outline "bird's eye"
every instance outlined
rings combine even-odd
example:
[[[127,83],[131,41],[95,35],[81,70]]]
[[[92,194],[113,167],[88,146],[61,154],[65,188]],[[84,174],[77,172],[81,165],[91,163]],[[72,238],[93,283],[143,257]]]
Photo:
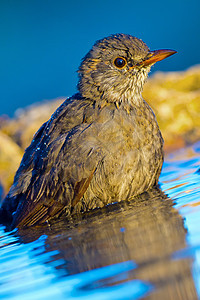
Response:
[[[114,64],[117,68],[121,69],[125,67],[127,63],[126,61],[127,60],[122,57],[118,57],[114,59]]]

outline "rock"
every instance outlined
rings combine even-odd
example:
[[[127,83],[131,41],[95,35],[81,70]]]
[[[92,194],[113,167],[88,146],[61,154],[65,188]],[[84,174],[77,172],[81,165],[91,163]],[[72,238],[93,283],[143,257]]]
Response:
[[[2,199],[8,191],[13,181],[15,173],[17,170],[21,160],[23,154],[25,149],[30,143],[32,139],[34,134],[44,122],[48,120],[57,107],[64,101],[64,98],[60,98],[52,101],[46,101],[36,104],[30,106],[24,109],[18,109],[15,114],[15,118],[10,119],[5,116],[0,118],[0,186],[2,186],[0,195],[0,199]]]
[[[40,127],[41,125],[49,119],[51,115],[56,109],[66,98],[60,98],[50,101],[42,101],[44,102],[34,104],[25,108],[18,109],[15,114],[14,119],[8,120],[0,123],[2,131],[9,136],[24,150],[30,143],[35,133]]]
[[[170,151],[195,142],[200,139],[200,65],[191,68],[183,72],[170,72],[166,73],[158,72],[154,75],[150,77],[144,87],[143,96],[154,110],[165,141],[165,151]],[[0,118],[0,183],[6,193],[9,189],[25,148],[30,144],[34,134],[39,128],[51,115],[59,105],[63,102],[65,98],[59,98],[54,100],[37,103],[26,108],[17,110],[13,119],[9,119],[4,116]]]
[[[162,133],[165,141],[165,150],[169,151],[174,149],[179,148],[197,141],[200,137],[200,65],[191,68],[183,72],[174,72],[164,73],[158,72],[148,80],[144,88],[143,96],[149,103],[155,113]]]
[[[1,196],[3,197],[8,191],[13,181],[14,175],[18,167],[23,154],[23,152],[21,148],[9,137],[0,131],[0,176]],[[3,187],[3,192],[2,190]]]

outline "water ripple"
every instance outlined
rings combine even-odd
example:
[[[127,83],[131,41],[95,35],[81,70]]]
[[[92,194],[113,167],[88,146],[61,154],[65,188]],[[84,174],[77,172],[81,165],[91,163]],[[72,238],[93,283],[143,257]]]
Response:
[[[101,299],[139,299],[147,297],[149,299],[200,299],[200,157],[200,142],[192,146],[175,152],[166,157],[160,179],[161,189],[154,189],[128,202],[115,203],[101,210],[95,210],[87,215],[76,219],[71,223],[67,223],[66,220],[60,220],[49,228],[34,228],[22,231],[5,232],[5,227],[0,225],[0,299],[13,299],[17,300],[26,299],[42,300],[49,299]]]

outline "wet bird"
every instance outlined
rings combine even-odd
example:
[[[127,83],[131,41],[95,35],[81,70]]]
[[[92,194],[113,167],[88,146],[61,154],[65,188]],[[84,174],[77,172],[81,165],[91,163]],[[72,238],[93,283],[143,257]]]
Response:
[[[122,34],[115,34],[97,41],[87,55],[83,59],[79,69],[78,93],[68,99],[58,108],[47,122],[43,124],[34,137],[30,145],[26,150],[9,192],[2,204],[1,212],[12,223],[11,228],[31,226],[45,222],[64,214],[68,217],[73,214],[104,206],[113,202],[125,200],[142,193],[157,185],[163,162],[163,139],[154,114],[152,110],[141,96],[143,86],[151,67],[155,63],[177,52],[172,50],[162,50],[150,51],[143,41],[133,36]]]

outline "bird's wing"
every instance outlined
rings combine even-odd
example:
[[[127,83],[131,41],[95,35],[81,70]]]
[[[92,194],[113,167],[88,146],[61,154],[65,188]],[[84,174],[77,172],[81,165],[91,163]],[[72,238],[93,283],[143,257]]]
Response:
[[[98,130],[94,124],[80,123],[80,110],[77,119],[73,121],[74,127],[67,131],[65,130],[64,118],[66,123],[71,117],[71,111],[68,115],[62,113],[55,117],[44,125],[37,133],[31,145],[27,149],[18,171],[15,177],[14,183],[7,197],[14,198],[17,203],[17,208],[13,220],[13,227],[31,226],[36,223],[41,223],[59,213],[67,206],[74,207],[79,201],[87,189],[100,160],[102,159],[103,155],[99,144],[95,137],[96,135],[94,131]]]

